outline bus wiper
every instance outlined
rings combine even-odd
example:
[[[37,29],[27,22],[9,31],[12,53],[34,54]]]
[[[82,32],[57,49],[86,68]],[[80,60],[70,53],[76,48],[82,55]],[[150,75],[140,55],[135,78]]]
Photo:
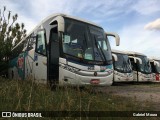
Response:
[[[147,66],[147,63],[145,63],[144,66],[144,71],[147,73],[149,69]]]
[[[124,72],[130,72],[131,70],[127,61],[126,62],[123,56],[123,64]]]
[[[127,62],[131,73],[132,70],[132,65],[129,59],[129,57],[127,61]]]
[[[123,72],[127,72],[126,63],[123,55],[122,57],[123,61],[122,64]]]
[[[124,58],[123,59],[122,65],[123,71],[123,72],[127,72],[126,71],[125,67],[126,69]]]
[[[101,47],[97,41],[95,35],[94,36],[95,44],[97,48],[98,51],[98,47],[99,46],[100,49],[102,54],[105,61],[106,63],[106,59],[105,56]],[[100,53],[101,59],[102,57]],[[96,45],[98,44],[98,46]]]
[[[127,66],[130,73],[132,70],[132,69],[129,63],[127,61]]]
[[[102,56],[99,51],[97,44],[98,44],[95,37],[94,35],[95,45],[101,57],[102,60]]]
[[[88,46],[86,40],[86,36],[84,32],[84,37],[83,41],[85,44],[87,49]],[[85,53],[84,46],[83,49],[81,52],[83,56],[83,60],[85,57],[84,58]]]
[[[85,39],[83,39],[84,44],[85,42],[86,47],[88,47],[88,46],[86,41],[86,36],[84,32],[84,37]]]
[[[128,60],[125,61],[125,65],[128,73],[129,72],[131,71],[131,67],[129,65]]]
[[[152,69],[151,71],[151,65],[149,64],[149,60],[147,63],[148,71],[148,73],[151,73]]]
[[[130,67],[128,62],[126,62],[126,65],[128,72],[131,72],[131,67]]]

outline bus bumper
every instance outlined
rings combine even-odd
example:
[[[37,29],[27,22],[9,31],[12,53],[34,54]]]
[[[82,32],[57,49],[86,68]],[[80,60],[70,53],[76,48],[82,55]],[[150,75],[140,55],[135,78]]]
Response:
[[[108,86],[112,85],[113,81],[113,72],[107,76],[100,76],[98,75],[102,72],[97,72],[97,76],[86,76],[75,73],[72,72],[64,69],[60,68],[59,80],[59,84],[60,86],[63,85],[79,86],[84,86],[88,85],[97,86]],[[93,71],[92,73],[94,74]]]

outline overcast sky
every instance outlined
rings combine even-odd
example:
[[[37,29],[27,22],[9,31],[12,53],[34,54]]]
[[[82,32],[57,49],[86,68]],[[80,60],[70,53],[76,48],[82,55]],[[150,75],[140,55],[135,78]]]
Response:
[[[7,11],[11,10],[12,14],[18,13],[18,22],[24,22],[26,28],[28,32],[32,30],[40,21],[49,15],[55,13],[64,13],[95,22],[96,23],[103,27],[105,31],[118,33],[121,39],[120,45],[119,47],[115,46],[115,42],[110,40],[111,46],[114,49],[123,50],[127,50],[139,52],[146,54],[148,56],[153,56],[160,57],[160,0],[98,0],[41,0],[0,0],[0,8],[3,9],[3,5],[7,7]]]

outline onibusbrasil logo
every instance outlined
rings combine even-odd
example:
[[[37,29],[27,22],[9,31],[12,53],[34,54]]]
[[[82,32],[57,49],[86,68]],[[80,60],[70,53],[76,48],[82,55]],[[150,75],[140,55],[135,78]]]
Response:
[[[6,117],[4,118],[9,117],[42,117],[42,114],[38,112],[2,112],[2,117]]]

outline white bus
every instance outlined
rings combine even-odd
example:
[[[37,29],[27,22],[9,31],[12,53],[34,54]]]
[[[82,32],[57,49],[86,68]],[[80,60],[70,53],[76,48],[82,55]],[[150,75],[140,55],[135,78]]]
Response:
[[[149,60],[146,55],[140,53],[134,52],[128,52],[128,55],[130,59],[132,66],[134,78],[134,81],[141,82],[151,82],[152,80],[152,75],[151,66]]]
[[[9,78],[24,79],[31,77],[38,81],[42,83],[49,83],[53,86],[57,84],[62,85],[77,85],[81,86],[88,85],[93,85],[104,86],[112,84],[113,76],[113,65],[110,45],[107,38],[106,34],[103,29],[103,28],[91,22],[67,15],[61,14],[55,14],[50,16],[45,19],[32,31],[20,42],[13,48],[12,53],[10,64],[9,73]],[[108,33],[108,36],[115,36],[116,41],[118,46],[119,38],[117,34]]]
[[[152,69],[153,82],[160,82],[160,59],[158,58],[150,58],[150,60],[149,58]]]
[[[127,53],[123,51],[115,50],[112,49],[113,64],[114,68],[114,77],[113,82],[133,82],[133,73],[131,63]]]

